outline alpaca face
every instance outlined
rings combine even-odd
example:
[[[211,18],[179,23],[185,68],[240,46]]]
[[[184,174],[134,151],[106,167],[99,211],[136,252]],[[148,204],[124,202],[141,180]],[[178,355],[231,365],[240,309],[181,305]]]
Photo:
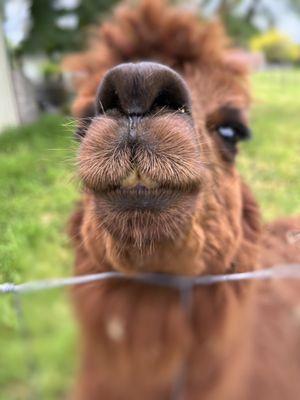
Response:
[[[204,233],[209,215],[213,215],[216,223],[227,214],[228,231],[232,242],[239,236],[238,227],[241,217],[241,192],[233,163],[237,141],[248,137],[249,133],[242,120],[241,111],[224,98],[224,89],[222,100],[218,106],[217,93],[216,88],[210,88],[211,92],[204,91],[201,100],[178,74],[169,68],[155,63],[139,63],[137,64],[122,64],[107,72],[100,85],[95,103],[96,112],[89,126],[78,129],[81,142],[79,157],[80,175],[92,202],[92,212],[99,225],[99,229],[103,229],[121,246],[128,245],[140,249],[151,248],[157,244],[176,241],[188,234],[192,226],[199,225]],[[202,75],[202,85],[209,90],[209,84]],[[234,219],[231,213],[234,207]]]

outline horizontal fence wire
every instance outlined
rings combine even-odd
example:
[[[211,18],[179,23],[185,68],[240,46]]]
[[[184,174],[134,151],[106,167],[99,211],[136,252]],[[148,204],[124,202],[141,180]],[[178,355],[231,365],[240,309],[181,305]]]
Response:
[[[214,275],[205,275],[196,277],[178,276],[154,273],[142,273],[135,275],[130,275],[113,271],[96,274],[44,280],[28,282],[20,284],[10,283],[4,283],[0,284],[0,293],[5,294],[12,293],[15,300],[15,308],[21,329],[21,334],[26,344],[30,335],[24,319],[21,294],[41,291],[108,280],[109,279],[121,279],[167,287],[177,288],[180,292],[181,304],[188,316],[191,302],[192,289],[197,286],[205,286],[229,282],[236,282],[256,280],[287,279],[300,279],[300,265],[295,264],[293,265],[283,265],[267,269],[257,270],[248,272]],[[187,360],[184,361],[178,375],[174,381],[172,387],[171,400],[184,400],[185,387],[186,383]],[[27,357],[26,361],[30,375],[31,387],[30,400],[37,400],[41,398],[40,394],[40,389],[36,386],[34,377],[37,370],[37,366],[36,361],[30,352]]]
[[[226,274],[216,275],[206,275],[195,277],[170,275],[155,273],[140,273],[136,275],[131,275],[119,272],[106,272],[95,274],[53,279],[28,282],[20,284],[10,283],[4,283],[0,284],[0,293],[4,294],[11,293],[18,293],[22,294],[47,290],[69,286],[79,285],[111,279],[121,279],[144,283],[181,289],[187,289],[196,286],[206,286],[220,283],[256,280],[285,279],[300,279],[300,264],[291,264],[289,265],[282,265],[267,269],[257,270],[246,272]]]

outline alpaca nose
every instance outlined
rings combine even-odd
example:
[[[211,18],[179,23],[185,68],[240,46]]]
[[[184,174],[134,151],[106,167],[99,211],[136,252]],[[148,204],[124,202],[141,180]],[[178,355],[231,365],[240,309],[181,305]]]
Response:
[[[103,79],[98,92],[97,99],[96,109],[99,114],[115,110],[121,113],[129,116],[136,115],[142,116],[146,114],[151,114],[159,109],[176,110],[184,108],[189,112],[190,106],[190,98],[188,89],[184,81],[179,74],[167,67],[157,63],[145,62],[133,63],[121,64],[107,72]]]

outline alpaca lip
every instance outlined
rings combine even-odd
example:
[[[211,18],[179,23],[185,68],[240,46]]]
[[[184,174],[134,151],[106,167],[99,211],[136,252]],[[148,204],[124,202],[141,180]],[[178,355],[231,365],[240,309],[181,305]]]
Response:
[[[190,186],[175,186],[160,184],[141,174],[136,170],[132,170],[129,175],[118,184],[106,188],[106,190],[96,191],[96,196],[102,203],[103,199],[107,205],[115,210],[122,211],[162,211],[166,209],[181,200],[185,199],[198,193],[199,188],[191,184]]]
[[[154,189],[150,189],[139,183],[133,187],[127,188],[119,186],[105,192],[99,193],[99,197],[106,200],[108,203],[116,209],[124,211],[132,211],[136,210],[145,211],[162,211],[179,198],[182,194],[181,192],[170,189],[165,189],[161,187],[158,187]]]

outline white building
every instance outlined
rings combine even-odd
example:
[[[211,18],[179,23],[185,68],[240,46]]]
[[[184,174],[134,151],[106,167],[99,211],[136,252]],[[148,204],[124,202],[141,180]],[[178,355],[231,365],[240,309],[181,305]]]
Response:
[[[2,24],[0,24],[0,77],[1,75],[0,84],[0,132],[5,128],[9,126],[15,126],[20,124],[20,115],[19,117],[17,102],[12,80],[11,69],[5,44],[4,36],[2,28]]]

